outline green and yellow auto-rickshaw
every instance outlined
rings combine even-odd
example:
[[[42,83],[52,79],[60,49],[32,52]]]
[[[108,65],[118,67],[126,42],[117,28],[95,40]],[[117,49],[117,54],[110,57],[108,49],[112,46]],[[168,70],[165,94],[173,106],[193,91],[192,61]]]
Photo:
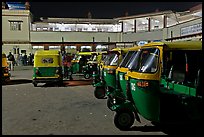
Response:
[[[62,56],[60,52],[61,51],[55,50],[39,50],[35,52],[34,56],[34,60],[33,77],[33,82],[32,82],[35,87],[36,87],[38,83],[44,83],[57,82],[60,86],[63,82],[63,78],[62,65]]]
[[[2,83],[5,83],[9,81],[10,79],[11,73],[10,75],[9,66],[7,60],[6,54],[4,53],[2,53]]]
[[[94,92],[95,97],[99,99],[104,98],[104,97],[109,95],[109,93],[113,93],[111,92],[115,89],[116,81],[116,74],[115,76],[116,70],[119,64],[122,60],[125,55],[128,51],[128,48],[120,49],[122,48],[116,48],[110,51],[109,52],[108,59],[104,62],[104,66],[102,71],[103,81],[102,81],[98,83],[97,84],[95,89]]]
[[[85,66],[90,58],[91,57],[91,53],[93,52],[79,52],[77,53],[76,53],[72,61],[71,62],[71,67],[69,71],[71,71],[72,74],[81,73],[82,73],[82,69],[84,65]]]
[[[127,73],[129,64],[134,60],[135,54],[136,56],[138,49],[141,47],[139,46],[135,46],[131,48],[128,48],[128,52],[127,53],[121,62],[116,70],[116,87],[112,95],[111,93],[107,100],[107,104],[108,108],[111,108],[109,109],[114,110],[114,108],[112,108],[113,104],[114,101],[114,107],[116,104],[120,104],[120,103],[125,101],[130,98],[127,96],[126,89],[126,85],[125,74]]]
[[[114,119],[114,123],[117,128],[124,130],[130,128],[134,122],[135,118],[140,122],[138,114],[150,121],[161,124],[174,122],[195,121],[197,122],[203,120],[203,91],[201,91],[201,62],[203,61],[202,48],[202,41],[179,41],[177,42],[157,42],[149,43],[144,46],[139,50],[135,56],[135,61],[128,66],[129,70],[125,76],[125,78],[127,81],[127,93],[131,93],[132,100],[127,103],[115,106],[116,113]]]
[[[98,68],[98,64],[101,62],[102,58],[102,54],[108,53],[106,52],[91,52],[91,56],[86,65],[87,66],[83,66],[83,70],[82,71],[84,75],[85,80],[86,79],[89,79],[91,76],[92,78],[93,72],[96,72]]]
[[[108,55],[108,52],[101,52],[101,54],[100,58],[101,58],[97,65],[97,70],[95,71],[93,71],[93,76],[92,74],[93,80],[92,84],[95,88],[98,82],[99,84],[101,80],[101,83],[103,83],[103,75],[102,74],[104,65],[106,61],[109,61],[110,57],[110,55]]]

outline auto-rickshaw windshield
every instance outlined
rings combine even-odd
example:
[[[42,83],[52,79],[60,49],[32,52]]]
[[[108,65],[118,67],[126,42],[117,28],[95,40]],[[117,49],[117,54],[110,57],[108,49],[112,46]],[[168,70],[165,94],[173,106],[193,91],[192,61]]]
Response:
[[[125,56],[121,63],[120,63],[119,67],[123,67],[127,68],[130,63],[133,59],[134,55],[138,52],[136,51],[129,51]]]
[[[115,54],[111,61],[110,60],[110,64],[108,65],[113,66],[117,66],[119,57],[118,54]]]
[[[90,58],[90,60],[95,61],[97,60],[97,54],[92,54]]]
[[[71,60],[80,60],[81,56],[80,56],[76,54],[75,54],[73,59]]]
[[[115,53],[110,53],[107,57],[104,63],[104,65],[107,65],[105,66],[109,65],[110,65],[110,64],[114,58],[114,57],[118,55]]]
[[[147,48],[145,49],[141,49],[135,56],[132,62],[128,67],[130,69],[137,72],[148,73],[152,73],[156,72],[157,68],[158,68],[159,54],[159,49],[157,48]]]

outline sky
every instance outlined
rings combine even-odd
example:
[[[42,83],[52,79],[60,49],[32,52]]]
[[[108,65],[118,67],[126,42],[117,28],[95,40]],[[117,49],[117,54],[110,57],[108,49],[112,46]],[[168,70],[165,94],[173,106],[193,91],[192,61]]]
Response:
[[[78,18],[86,18],[88,14],[89,10],[91,12],[92,16],[92,18],[108,18],[106,19],[126,16],[125,15],[125,11],[126,13],[127,11],[129,16],[134,15],[153,12],[157,9],[160,11],[170,10],[177,11],[183,11],[187,10],[192,7],[202,3],[203,2],[30,2],[30,9],[35,18],[42,17],[47,17]]]

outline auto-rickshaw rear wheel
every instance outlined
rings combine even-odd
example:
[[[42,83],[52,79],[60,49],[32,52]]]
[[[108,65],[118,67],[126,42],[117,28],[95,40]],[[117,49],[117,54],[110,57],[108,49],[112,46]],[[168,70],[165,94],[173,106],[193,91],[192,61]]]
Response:
[[[116,113],[114,117],[114,123],[117,128],[121,130],[126,130],[131,129],[129,128],[133,125],[135,118],[134,113],[131,111],[126,109],[122,109],[117,111],[116,112]]]
[[[84,73],[84,78],[87,79],[88,79],[92,76],[88,73],[86,73],[85,75]]]
[[[104,99],[105,97],[105,92],[106,92],[104,87],[100,86],[101,87],[96,87],[94,91],[94,96],[98,99]]]

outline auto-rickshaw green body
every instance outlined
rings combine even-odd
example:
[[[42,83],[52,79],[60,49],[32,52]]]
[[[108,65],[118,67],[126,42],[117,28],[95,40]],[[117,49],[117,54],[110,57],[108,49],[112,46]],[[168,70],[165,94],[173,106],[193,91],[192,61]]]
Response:
[[[200,121],[203,117],[203,112],[201,108],[203,108],[203,92],[200,87],[201,75],[202,49],[202,41],[179,41],[177,42],[157,42],[149,43],[145,45],[138,51],[137,55],[137,59],[129,66],[129,70],[125,76],[125,78],[127,81],[127,93],[131,93],[131,98],[130,102],[125,102],[122,104],[114,106],[116,113],[114,120],[115,126],[120,129],[126,129],[132,126],[135,118],[135,114],[139,114],[145,118],[153,122],[162,123],[169,123],[173,121],[179,122],[190,121]],[[122,116],[123,117],[127,118],[126,122],[122,121],[121,123]]]
[[[69,71],[71,71],[72,74],[81,73],[82,73],[82,69],[84,65],[85,66],[86,65],[88,60],[91,56],[91,53],[93,52],[77,52],[74,57],[72,61],[71,62],[71,67]],[[83,62],[82,60],[82,56],[83,56],[85,60]]]
[[[128,52],[127,53],[119,65],[116,70],[116,83],[114,91],[113,91],[111,95],[110,93],[108,97],[107,104],[108,108],[112,110],[114,110],[116,109],[112,107],[115,106],[125,102],[125,101],[129,99],[129,97],[126,92],[126,82],[125,77],[124,77],[128,70],[128,66],[133,60],[133,58],[132,58],[137,52],[140,47],[141,46],[133,46],[135,47],[128,48]]]
[[[83,70],[82,71],[84,75],[85,80],[86,79],[89,79],[91,76],[92,78],[93,72],[97,72],[98,70],[98,64],[101,62],[102,58],[102,54],[106,53],[108,52],[91,52],[91,56],[86,65],[87,66],[83,66]]]
[[[125,75],[127,73],[128,69],[128,65],[133,61],[133,57],[137,52],[139,50],[140,46],[135,46],[133,47],[128,49],[128,53],[126,55],[123,59],[122,61],[116,70],[116,92],[121,91],[119,92],[123,92],[122,93],[127,100],[126,88],[126,84]]]
[[[103,78],[103,69],[105,62],[109,60],[110,56],[109,57],[108,52],[102,52],[100,58],[101,58],[97,65],[97,70],[95,71],[93,71],[93,76],[92,74],[93,80],[92,85],[95,87],[101,83],[103,83],[104,79]]]
[[[4,53],[2,53],[2,83],[5,83],[9,81],[10,79],[11,73],[10,75],[9,66],[7,60],[6,54]]]
[[[34,57],[33,77],[33,82],[32,82],[35,87],[36,87],[38,83],[44,83],[57,82],[58,84],[62,84],[63,82],[62,62],[62,57],[60,51],[56,50],[39,50],[35,52]]]
[[[103,80],[96,84],[96,88],[95,89],[94,94],[96,98],[105,98],[103,97],[107,96],[112,93],[115,88],[116,84],[116,74],[115,76],[116,70],[119,64],[122,60],[122,59],[128,51],[128,48],[120,49],[122,48],[115,48],[108,52],[108,56],[105,62],[104,63],[103,69],[101,73],[102,73]]]

